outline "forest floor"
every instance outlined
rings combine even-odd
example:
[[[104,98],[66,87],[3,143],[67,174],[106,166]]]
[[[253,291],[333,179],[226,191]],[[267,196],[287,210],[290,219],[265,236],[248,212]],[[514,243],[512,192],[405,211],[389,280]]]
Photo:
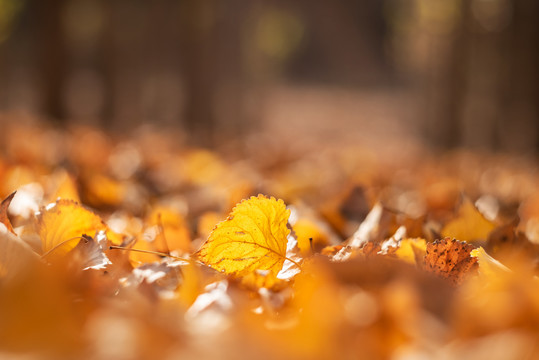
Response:
[[[61,130],[13,116],[3,122],[0,137],[0,270],[0,358],[21,359],[85,358],[90,359],[200,358],[217,359],[385,359],[433,358],[448,359],[530,359],[539,357],[539,174],[536,159],[464,150],[436,153],[416,142],[421,125],[407,122],[417,111],[405,95],[312,90],[284,88],[267,96],[262,130],[246,139],[240,153],[233,153],[187,146],[181,133],[144,127],[125,134],[111,134],[85,125]]]

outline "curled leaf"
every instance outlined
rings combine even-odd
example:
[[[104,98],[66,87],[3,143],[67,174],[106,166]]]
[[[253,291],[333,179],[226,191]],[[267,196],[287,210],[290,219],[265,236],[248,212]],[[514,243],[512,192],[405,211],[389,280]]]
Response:
[[[485,252],[485,250],[481,247],[480,247],[471,251],[470,256],[478,260],[479,268],[479,273],[487,277],[495,277],[506,273],[511,272],[511,270]]]
[[[9,219],[7,214],[8,208],[12,200],[16,193],[16,191],[12,193],[7,197],[0,203],[0,223],[4,224],[8,231],[12,233],[13,234],[15,234],[14,230]]]
[[[111,262],[104,252],[107,240],[104,231],[99,231],[94,238],[87,235],[83,235],[81,240],[74,249],[79,259],[79,261],[83,270],[91,269],[100,270],[111,264]]]
[[[244,276],[257,270],[268,270],[268,276],[275,277],[281,269],[286,258],[288,229],[287,223],[290,212],[282,201],[260,195],[243,201],[236,206],[226,220],[218,224],[197,253],[198,259],[213,268],[227,274],[234,274],[240,276]]]

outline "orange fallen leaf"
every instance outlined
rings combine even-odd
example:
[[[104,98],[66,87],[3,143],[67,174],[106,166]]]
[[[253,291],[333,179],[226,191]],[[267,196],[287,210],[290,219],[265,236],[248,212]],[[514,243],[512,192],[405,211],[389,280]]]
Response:
[[[218,224],[208,239],[197,253],[198,259],[213,268],[222,272],[239,276],[244,276],[257,270],[265,270],[269,272],[268,276],[275,277],[281,269],[286,258],[287,238],[290,231],[287,227],[287,223],[290,212],[282,201],[260,195],[243,201],[236,206],[226,220]]]
[[[427,244],[426,252],[424,260],[426,270],[448,280],[455,285],[461,284],[469,272],[477,270],[477,258],[469,256],[474,247],[473,245],[453,239],[447,238]]]

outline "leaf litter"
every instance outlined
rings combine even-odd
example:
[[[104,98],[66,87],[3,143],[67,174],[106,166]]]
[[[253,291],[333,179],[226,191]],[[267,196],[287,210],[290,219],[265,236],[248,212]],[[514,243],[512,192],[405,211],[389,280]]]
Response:
[[[317,158],[296,149],[280,149],[279,158],[272,158],[261,145],[240,156],[180,145],[173,134],[147,129],[128,138],[114,137],[89,127],[54,133],[55,141],[43,140],[43,144],[19,143],[11,133],[49,134],[38,127],[19,124],[5,128],[5,154],[0,157],[0,293],[0,358],[224,358],[302,359],[457,358],[538,358],[539,324],[539,255],[537,238],[539,219],[539,180],[534,161],[462,151],[441,155],[418,152],[397,158],[342,144],[326,151]],[[53,161],[37,150],[19,149],[47,144],[57,156]]]

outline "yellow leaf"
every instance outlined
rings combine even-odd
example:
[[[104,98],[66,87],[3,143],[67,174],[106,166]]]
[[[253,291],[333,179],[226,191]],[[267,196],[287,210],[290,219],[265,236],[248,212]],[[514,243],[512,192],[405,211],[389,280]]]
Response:
[[[228,218],[217,225],[210,235],[209,239],[205,242],[197,253],[199,259],[211,267],[227,274],[233,274],[243,276],[258,270],[267,270],[270,276],[275,277],[281,269],[286,258],[287,238],[289,231],[287,223],[290,212],[286,207],[283,201],[259,195],[256,197],[252,197],[239,203],[232,211]]]
[[[495,228],[494,224],[483,217],[483,216],[468,198],[464,198],[462,203],[458,211],[457,217],[445,225],[441,232],[442,236],[445,237],[455,238],[461,240],[469,242],[480,240],[486,240],[491,231]]]
[[[395,252],[395,255],[399,258],[409,263],[417,265],[421,265],[426,252],[426,240],[419,238],[408,238],[401,240],[399,246]]]
[[[482,247],[478,247],[480,248],[475,249],[470,252],[471,257],[477,258],[479,266],[479,273],[485,276],[492,278],[506,273],[511,272],[511,270],[485,252],[485,251]]]
[[[42,243],[42,250],[45,255],[53,251],[56,256],[63,255],[73,249],[78,243],[83,234],[94,236],[97,231],[106,231],[107,235],[109,239],[115,239],[118,235],[111,232],[103,222],[100,217],[73,200],[61,199],[43,208],[37,216],[36,229]],[[118,243],[118,240],[112,240],[113,243]]]

